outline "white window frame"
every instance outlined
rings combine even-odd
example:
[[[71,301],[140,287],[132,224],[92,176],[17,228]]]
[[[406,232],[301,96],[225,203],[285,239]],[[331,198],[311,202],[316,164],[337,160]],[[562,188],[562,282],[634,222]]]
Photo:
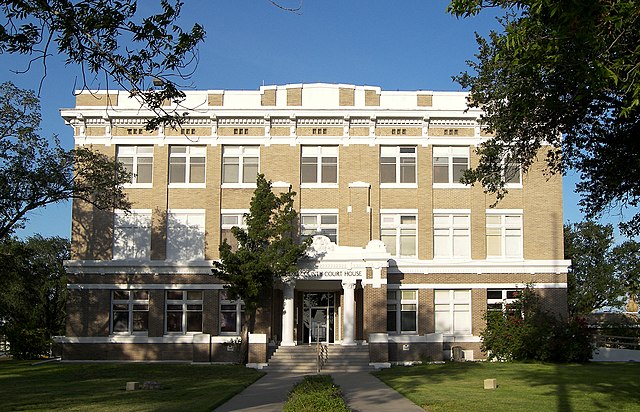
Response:
[[[205,259],[205,209],[167,209],[166,258],[167,261],[199,261]],[[186,235],[188,239],[197,240],[197,242],[190,241],[187,245],[174,244],[172,241],[177,234],[171,232],[176,230],[187,231]],[[183,256],[187,252],[187,248],[191,248],[191,252],[190,256]],[[176,223],[179,225],[175,226],[171,223]]]
[[[518,299],[518,297],[509,297],[509,293],[515,292],[519,295],[520,290],[515,288],[510,289],[487,289],[487,311],[499,311],[503,313],[507,313],[507,306],[515,303]],[[488,294],[491,292],[500,292],[501,296],[500,298],[489,298]],[[500,305],[500,309],[494,308],[490,308],[489,305]]]
[[[207,147],[202,145],[171,145],[169,148],[169,188],[205,188],[206,186],[207,151]],[[171,159],[184,158],[185,162],[184,166],[185,182],[171,182]],[[191,166],[194,158],[204,158],[204,182],[191,182]],[[185,153],[177,153],[172,150],[178,147],[185,147]]]
[[[152,209],[132,209],[127,212],[120,210],[114,210],[112,256],[113,260],[149,260],[151,249],[151,223]],[[132,235],[124,232],[133,232],[134,239],[129,238]],[[141,241],[140,245],[136,241]]]
[[[466,188],[471,187],[462,183],[458,180],[454,180],[454,165],[453,158],[466,158],[467,160],[466,165],[468,170],[470,161],[469,150],[469,146],[433,146],[432,163],[433,188]],[[447,158],[447,163],[448,181],[435,183],[435,178],[436,158]]]
[[[242,326],[243,314],[245,311],[245,306],[244,301],[240,299],[236,300],[231,300],[226,297],[226,291],[222,290],[220,293],[219,311],[220,315],[219,330],[220,335],[224,335],[226,336],[230,335],[235,336],[240,335],[242,331]],[[222,331],[222,319],[223,313],[231,313],[232,311],[235,315],[235,331]],[[232,306],[235,308],[232,310],[228,309]],[[227,306],[227,308],[223,309],[223,306]]]
[[[221,209],[220,222],[221,230],[220,235],[220,239],[221,245],[224,238],[222,230],[229,230],[234,227],[238,227],[247,230],[246,216],[250,211],[247,209]],[[229,242],[232,246],[236,244],[234,240]],[[226,219],[229,222],[225,222]]]
[[[434,306],[435,332],[447,335],[471,335],[473,326],[472,323],[472,312],[471,289],[456,289],[446,290],[436,289],[434,292]],[[443,328],[441,324],[443,317],[446,317],[447,328]],[[468,328],[462,327],[459,323],[462,322],[466,323]]]
[[[417,146],[409,145],[400,145],[398,146],[380,146],[379,170],[380,178],[380,188],[417,188],[417,173],[418,165]],[[382,182],[382,158],[395,158],[395,182]],[[408,159],[413,158],[413,167],[414,171],[413,182],[401,182],[402,163],[402,159]],[[412,149],[413,153],[402,153],[402,149]]]
[[[391,255],[400,258],[417,258],[418,254],[418,213],[416,209],[408,209],[404,210],[392,209],[381,209],[380,214],[380,238],[383,239],[383,231],[388,231],[395,230],[395,245],[396,249],[395,254]],[[408,235],[406,234],[410,231],[414,231],[415,247],[415,254],[411,255],[407,255],[401,254],[401,238]],[[403,218],[409,218],[414,217],[415,223],[402,223]]]
[[[249,177],[244,175],[245,164],[247,164],[247,159],[257,159],[257,172],[260,173],[260,146],[246,145],[248,146],[226,145],[223,148],[222,163],[221,186],[223,188],[256,188],[256,176]],[[238,168],[237,178],[235,182],[224,182],[225,176],[225,168],[231,164],[226,163],[228,158],[237,158],[238,160],[237,166]]]
[[[203,332],[204,316],[204,307],[203,309],[204,294],[204,290],[165,290],[165,310],[164,323],[164,333],[168,335],[186,335],[199,334]],[[168,331],[168,309],[169,305],[182,305],[181,312],[182,316],[181,321],[181,331]],[[187,331],[188,323],[188,314],[200,312],[201,320],[200,329],[196,331]],[[181,292],[183,297],[180,299],[169,299],[169,293],[176,293]],[[199,299],[189,299],[189,292],[199,292],[202,297]],[[200,310],[194,310],[193,306],[200,306]],[[174,313],[178,311],[170,311]]]
[[[111,297],[110,330],[112,335],[148,335],[149,317],[149,305],[150,301],[149,294],[149,290],[111,290]],[[125,310],[115,309],[115,305],[127,305],[126,311],[128,314],[127,327],[127,331],[115,331],[115,317],[114,312],[123,312]],[[147,330],[134,331],[134,312],[146,312],[146,316]],[[115,296],[116,293],[122,293],[125,292],[129,295],[127,299],[117,299]],[[134,295],[140,293],[146,293],[147,297],[146,299],[136,299]],[[138,307],[146,305],[146,310],[142,310]]]
[[[301,165],[300,176],[301,188],[338,188],[339,168],[339,150],[338,146],[301,146]],[[316,174],[316,182],[303,182],[303,158],[315,158]],[[336,178],[335,182],[323,182],[324,177],[323,170],[324,165],[323,160],[328,158],[335,158],[335,174]]]
[[[387,332],[394,334],[417,334],[419,329],[419,300],[418,296],[419,292],[417,289],[387,289],[387,318],[391,312],[394,312],[395,320],[395,330],[390,330],[387,322]],[[402,319],[402,312],[414,312],[415,316],[415,328],[412,330],[403,330]],[[393,311],[389,310],[391,305],[395,306]],[[414,294],[413,298],[409,297],[410,292]]]
[[[522,180],[523,177],[521,165],[518,162],[512,161],[507,162],[507,160],[503,158],[502,165],[502,178],[505,182],[505,188],[511,188],[515,189],[523,187]],[[507,176],[510,169],[517,169],[517,182],[507,182]]]
[[[337,245],[339,241],[339,213],[338,209],[301,209],[299,215],[300,219],[301,233],[302,238],[305,238],[309,236],[322,235],[324,229],[336,230],[335,241]],[[322,217],[335,216],[336,220],[336,224],[322,223]],[[316,217],[316,224],[304,224],[305,217]],[[304,234],[305,230],[313,230],[315,233]]]
[[[471,258],[471,218],[469,209],[433,209],[433,259],[460,259],[467,260]],[[465,237],[467,244],[463,254],[456,254],[456,248],[457,240]],[[447,249],[447,253],[442,255],[437,254],[437,243],[440,238],[446,243]],[[466,223],[460,221],[466,219]]]
[[[131,165],[131,181],[124,184],[124,187],[135,188],[152,188],[153,182],[153,169],[154,147],[150,145],[119,145],[117,148],[117,160],[121,162],[122,157],[132,158]],[[138,182],[138,172],[140,164],[151,164],[151,182]],[[146,163],[141,159],[150,159],[150,163]]]
[[[485,242],[487,246],[485,251],[487,259],[496,260],[518,260],[523,259],[524,239],[524,234],[523,213],[522,209],[487,209],[485,220]],[[490,229],[499,230],[500,236],[500,246],[501,250],[500,255],[489,255],[488,245],[489,243],[488,239]],[[513,254],[507,254],[509,239],[518,238],[520,243],[517,253]],[[496,217],[500,217],[500,223],[489,224],[489,217]],[[517,224],[506,222],[509,220],[513,221],[515,218],[519,218]],[[512,236],[516,231],[520,231],[518,236]]]

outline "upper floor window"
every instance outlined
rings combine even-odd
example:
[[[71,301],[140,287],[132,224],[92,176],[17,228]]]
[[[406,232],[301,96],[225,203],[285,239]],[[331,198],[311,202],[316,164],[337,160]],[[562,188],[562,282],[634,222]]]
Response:
[[[224,146],[223,151],[222,180],[222,184],[255,184],[259,168],[259,152],[260,150],[258,146]]]
[[[151,230],[151,210],[146,210],[115,211],[114,215],[113,246],[113,259],[117,260],[124,259],[150,259]]]
[[[203,292],[200,290],[170,290],[166,291],[165,316],[165,331],[168,333],[179,333],[202,332],[203,308]]]
[[[115,334],[126,334],[143,333],[148,332],[149,314],[149,290],[112,290],[112,296],[111,331]]]
[[[515,289],[505,290],[496,289],[498,290],[487,289],[487,311],[492,312],[499,312],[506,313],[512,310],[509,306],[516,302],[519,297],[519,291]]]
[[[417,180],[416,175],[416,146],[382,146],[380,149],[380,180],[381,184],[387,184],[391,185],[398,184],[416,184]]]
[[[469,213],[465,211],[461,211],[453,213],[440,213],[434,210],[434,258],[469,258],[471,246],[470,225],[470,217]]]
[[[153,159],[154,146],[118,146],[117,151],[117,160],[122,163],[125,169],[132,174],[130,183],[132,186],[143,187],[151,187],[152,181]]]
[[[418,305],[417,290],[389,290],[387,293],[387,331],[391,333],[417,333]]]
[[[226,210],[222,210],[221,217],[221,241],[226,240],[231,246],[232,250],[236,251],[238,247],[238,243],[231,230],[235,226],[246,230],[246,221],[245,214],[249,212],[248,210]]]
[[[435,308],[435,329],[436,333],[451,334],[471,334],[471,290],[435,290],[434,304]]]
[[[169,210],[167,213],[167,240],[166,259],[172,261],[204,260],[205,230],[205,214],[204,210]]]
[[[171,146],[169,158],[169,183],[174,185],[187,184],[205,184],[206,146]]]
[[[505,183],[508,187],[517,187],[522,185],[521,167],[519,163],[513,161],[509,162],[505,162],[503,170],[503,176]]]
[[[338,232],[338,216],[337,211],[334,213],[317,213],[301,210],[300,214],[301,228],[301,234],[303,238],[305,238],[316,235],[323,235],[328,237],[333,242],[337,244],[338,240],[337,236]]]
[[[486,237],[487,257],[520,258],[523,256],[523,240],[522,217],[521,212],[515,212],[496,210],[488,210],[486,217]]]
[[[387,250],[392,256],[401,257],[417,257],[417,214],[381,213],[381,240],[385,245]]]
[[[469,168],[469,147],[451,146],[453,147],[433,147],[433,182],[435,186],[442,185],[442,186],[461,185],[460,180],[463,176],[465,171]]]
[[[303,146],[301,160],[301,184],[337,184],[338,166],[338,146]]]

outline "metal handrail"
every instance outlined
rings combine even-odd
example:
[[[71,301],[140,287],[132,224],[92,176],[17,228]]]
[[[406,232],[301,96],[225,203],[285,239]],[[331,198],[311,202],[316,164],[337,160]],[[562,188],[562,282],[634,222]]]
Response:
[[[318,325],[318,333],[316,333],[316,368],[318,375],[322,368],[328,360],[328,345],[320,343],[319,333],[320,325]]]

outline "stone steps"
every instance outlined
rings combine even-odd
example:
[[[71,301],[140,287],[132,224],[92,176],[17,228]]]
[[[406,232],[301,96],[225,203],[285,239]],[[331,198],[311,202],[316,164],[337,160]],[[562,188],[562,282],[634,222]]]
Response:
[[[299,346],[283,347],[278,347],[268,362],[268,366],[263,370],[274,372],[305,373],[317,373],[316,349],[316,345],[297,345]],[[367,346],[360,346],[346,347],[335,345],[328,345],[328,359],[322,368],[320,373],[358,372],[375,370],[369,364],[369,352]]]

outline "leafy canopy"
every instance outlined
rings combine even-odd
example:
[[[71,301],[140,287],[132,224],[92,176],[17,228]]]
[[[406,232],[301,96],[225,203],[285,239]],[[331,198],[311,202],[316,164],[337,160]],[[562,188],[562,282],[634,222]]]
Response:
[[[254,312],[261,301],[272,288],[275,280],[297,273],[297,264],[304,254],[309,242],[299,242],[298,231],[298,217],[294,207],[295,192],[287,191],[276,195],[272,190],[271,183],[261,173],[257,177],[257,185],[250,203],[250,210],[246,217],[246,229],[233,227],[232,232],[238,244],[237,250],[233,250],[232,246],[225,239],[220,246],[220,260],[213,263],[213,274],[228,284],[226,288],[230,297],[243,299],[249,313]]]
[[[87,147],[81,147],[71,150],[64,150],[55,137],[52,143],[38,133],[41,119],[39,101],[33,91],[19,89],[10,82],[0,84],[0,239],[6,239],[15,229],[23,226],[29,212],[47,205],[70,199],[80,199],[88,202],[101,209],[119,208],[128,210],[130,205],[121,185],[131,179],[130,175],[121,164],[110,158]]]
[[[87,0],[75,1],[59,0],[30,2],[15,0],[0,0],[3,21],[0,27],[0,53],[16,53],[32,56],[31,63],[40,62],[46,71],[47,57],[54,52],[66,57],[66,63],[80,66],[83,74],[82,89],[90,89],[91,81],[87,76],[103,76],[108,90],[111,82],[137,96],[158,115],[147,127],[153,128],[162,122],[176,121],[177,115],[165,111],[162,107],[164,100],[181,101],[184,95],[176,81],[188,80],[198,61],[197,45],[206,37],[202,25],[194,24],[190,30],[184,30],[177,24],[183,5],[182,1],[160,0],[157,13],[141,17],[135,0]],[[161,86],[154,86],[154,81]]]
[[[459,17],[473,16],[486,8],[503,8],[506,14],[501,18],[502,32],[492,31],[487,38],[477,37],[479,50],[475,60],[468,63],[472,70],[454,78],[464,87],[470,89],[470,105],[484,109],[483,125],[496,136],[479,147],[480,164],[464,176],[467,183],[479,182],[502,198],[506,192],[504,178],[505,164],[520,163],[525,172],[538,155],[545,156],[549,171],[555,174],[574,167],[582,178],[576,189],[583,195],[580,204],[588,218],[594,218],[613,207],[638,205],[640,198],[640,127],[640,6],[636,0],[594,0],[569,2],[554,0],[515,1],[511,0],[452,0],[448,8],[449,13]],[[640,233],[640,213],[620,226],[625,233],[631,235]]]

